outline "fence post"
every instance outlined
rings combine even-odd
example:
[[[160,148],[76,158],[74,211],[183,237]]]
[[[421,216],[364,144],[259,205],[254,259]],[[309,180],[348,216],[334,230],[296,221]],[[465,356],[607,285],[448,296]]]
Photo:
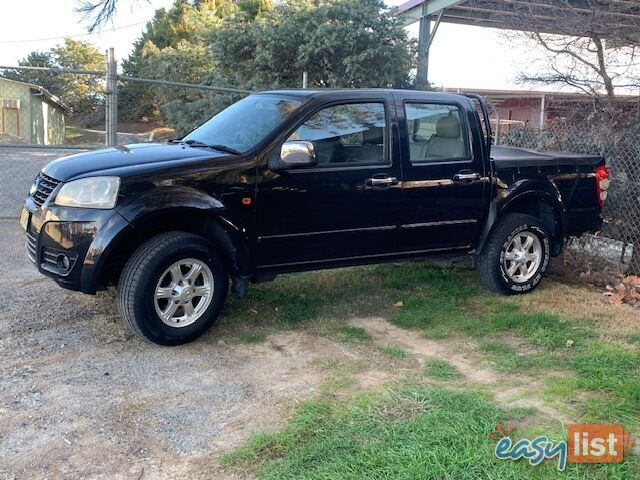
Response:
[[[107,51],[106,74],[106,90],[105,119],[105,142],[106,146],[112,146],[117,145],[117,62],[116,62],[113,48],[109,48]]]

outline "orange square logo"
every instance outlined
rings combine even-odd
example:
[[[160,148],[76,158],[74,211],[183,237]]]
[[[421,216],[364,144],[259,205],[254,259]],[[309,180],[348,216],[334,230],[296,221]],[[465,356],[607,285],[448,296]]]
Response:
[[[632,437],[629,432],[624,429],[623,425],[619,424],[573,424],[568,426],[568,461],[572,463],[615,463],[622,462],[624,457],[630,450]]]

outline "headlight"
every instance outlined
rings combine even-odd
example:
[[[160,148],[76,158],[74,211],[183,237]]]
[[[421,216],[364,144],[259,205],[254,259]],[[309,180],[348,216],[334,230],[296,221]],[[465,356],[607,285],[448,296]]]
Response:
[[[90,177],[77,180],[64,184],[56,196],[54,204],[59,205],[73,207],[81,207],[103,209],[110,209],[114,208],[117,198],[120,182],[119,177],[104,176],[102,177]]]

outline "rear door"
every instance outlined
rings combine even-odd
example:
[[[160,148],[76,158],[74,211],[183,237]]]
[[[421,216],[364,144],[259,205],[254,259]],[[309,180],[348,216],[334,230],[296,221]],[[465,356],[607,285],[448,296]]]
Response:
[[[356,258],[385,255],[398,251],[400,247],[398,236],[398,214],[401,206],[400,169],[398,143],[392,141],[392,122],[396,118],[391,94],[382,93],[379,97],[333,102],[312,110],[284,140],[305,140],[314,143],[318,165],[279,172],[272,172],[265,166],[257,187],[257,262],[260,268],[278,268],[308,263],[313,264],[339,260],[348,262]]]
[[[410,94],[403,98],[398,98],[396,106],[398,111],[402,142],[401,147],[403,167],[403,215],[400,228],[402,245],[407,250],[434,250],[465,249],[472,246],[488,210],[489,177],[478,130],[477,115],[466,100],[455,96],[415,95]]]

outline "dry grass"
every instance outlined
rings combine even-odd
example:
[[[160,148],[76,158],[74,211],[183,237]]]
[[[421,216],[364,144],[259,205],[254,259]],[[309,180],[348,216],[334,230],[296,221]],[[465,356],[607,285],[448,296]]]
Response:
[[[593,323],[604,339],[616,341],[640,331],[640,310],[625,304],[611,304],[601,290],[594,287],[575,284],[571,285],[560,283],[551,279],[546,279],[539,288],[530,294],[514,297],[513,301],[528,310],[542,311],[562,316],[580,322]]]

